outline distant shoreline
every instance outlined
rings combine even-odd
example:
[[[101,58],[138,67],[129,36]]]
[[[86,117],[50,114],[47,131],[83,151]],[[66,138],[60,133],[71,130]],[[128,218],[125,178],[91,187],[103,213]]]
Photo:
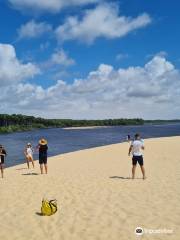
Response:
[[[81,129],[91,129],[104,128],[109,128],[114,126],[86,126],[82,127],[84,126],[80,127],[81,126],[77,127],[65,127],[61,129],[68,130]]]

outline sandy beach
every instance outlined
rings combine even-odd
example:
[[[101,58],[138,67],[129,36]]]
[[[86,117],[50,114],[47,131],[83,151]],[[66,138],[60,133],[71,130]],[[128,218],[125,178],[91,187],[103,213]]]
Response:
[[[129,143],[115,144],[61,155],[49,158],[48,163],[49,167],[49,171],[48,175],[39,175],[39,163],[37,161],[35,170],[28,170],[25,164],[20,165],[5,169],[5,178],[0,180],[0,239],[5,240],[76,240],[122,240],[145,239],[180,240],[180,137],[170,137],[145,140],[146,149],[144,155],[147,179],[143,181],[139,167],[137,169],[136,179],[130,179],[131,175],[131,158],[127,156]],[[56,198],[58,202],[58,211],[55,215],[48,217],[40,216],[41,199],[44,197],[51,199]],[[134,232],[136,227],[141,227],[148,230],[171,230],[170,234],[162,233],[146,233],[140,237],[136,236]]]

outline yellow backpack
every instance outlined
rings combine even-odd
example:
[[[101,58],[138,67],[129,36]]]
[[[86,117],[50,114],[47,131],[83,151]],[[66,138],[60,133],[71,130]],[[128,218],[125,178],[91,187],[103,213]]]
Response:
[[[43,199],[42,202],[41,210],[41,214],[45,216],[49,216],[55,214],[57,211],[57,202],[54,198],[54,200],[49,200]]]

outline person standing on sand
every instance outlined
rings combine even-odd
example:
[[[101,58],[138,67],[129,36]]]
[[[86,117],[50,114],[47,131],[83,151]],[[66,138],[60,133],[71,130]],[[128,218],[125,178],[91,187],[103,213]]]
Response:
[[[127,141],[130,147],[131,144],[131,136],[128,134],[126,138]]]
[[[43,137],[39,142],[38,146],[37,147],[38,151],[39,149],[39,161],[41,174],[43,174],[43,164],[44,166],[46,175],[47,173],[47,152],[48,148],[47,143],[47,139],[46,141]]]
[[[135,176],[135,172],[137,163],[137,161],[140,166],[142,172],[143,178],[143,179],[147,178],[145,176],[145,170],[143,164],[144,166],[143,161],[143,157],[142,150],[145,150],[143,141],[141,141],[140,134],[136,133],[138,134],[135,134],[135,138],[133,142],[132,140],[131,146],[130,146],[128,155],[130,156],[131,152],[133,156],[132,159],[132,166],[133,164],[132,171],[132,178],[133,180]]]
[[[131,136],[128,134],[126,139],[128,143],[129,142],[131,141]]]
[[[33,152],[34,152],[32,147],[31,143],[28,143],[24,151],[24,152],[26,159],[28,168],[29,170],[29,162],[32,162],[33,169],[34,167]]]
[[[0,163],[1,175],[3,179],[4,175],[4,161],[5,157],[7,154],[5,149],[1,144],[0,146]]]

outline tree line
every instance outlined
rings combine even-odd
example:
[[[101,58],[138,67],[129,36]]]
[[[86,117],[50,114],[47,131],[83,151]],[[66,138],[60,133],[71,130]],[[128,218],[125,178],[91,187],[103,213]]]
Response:
[[[34,128],[40,128],[61,127],[76,127],[97,126],[108,126],[129,125],[140,125],[144,124],[144,120],[140,118],[128,119],[124,118],[116,119],[92,120],[88,120],[84,119],[84,120],[62,119],[47,119],[38,117],[22,115],[20,114],[11,114],[13,115],[5,114],[0,114],[0,133],[5,133],[17,131],[21,131],[30,130]]]

